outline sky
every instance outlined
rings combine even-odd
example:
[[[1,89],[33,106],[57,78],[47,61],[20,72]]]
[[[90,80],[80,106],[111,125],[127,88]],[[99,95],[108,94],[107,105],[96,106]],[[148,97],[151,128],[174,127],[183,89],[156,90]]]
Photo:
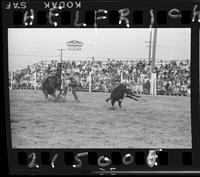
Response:
[[[129,60],[148,59],[149,53],[148,43],[144,43],[150,39],[150,28],[84,28],[25,28],[8,28],[8,53],[9,71],[15,71],[18,69],[22,69],[27,66],[45,60],[47,61],[52,60],[60,60],[60,48],[65,49],[63,53],[63,60],[91,60],[93,56],[97,60],[106,60],[109,58],[119,60]],[[189,28],[157,28],[157,37],[156,60],[179,60],[190,59],[190,42],[191,32]],[[69,51],[66,42],[75,40],[83,42],[82,51]]]

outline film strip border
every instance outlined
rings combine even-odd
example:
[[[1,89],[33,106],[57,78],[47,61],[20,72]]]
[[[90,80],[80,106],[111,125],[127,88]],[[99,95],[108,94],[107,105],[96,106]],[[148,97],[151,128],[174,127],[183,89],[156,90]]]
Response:
[[[60,27],[69,28],[73,27],[94,28],[106,28],[108,27],[113,28],[134,27],[138,28],[143,27],[191,27],[192,24],[199,25],[200,23],[200,4],[197,0],[197,2],[186,3],[182,2],[178,3],[168,3],[148,2],[144,3],[132,2],[127,1],[126,3],[120,2],[115,2],[107,1],[102,2],[82,1],[35,1],[36,2],[30,1],[17,2],[9,1],[7,2],[3,2],[4,13],[6,17],[6,25],[14,27]]]
[[[124,18],[127,27],[130,27],[130,22],[126,20],[128,19],[122,14],[129,13],[129,9],[122,9],[119,11],[115,11],[115,10],[107,12],[107,10],[99,9],[97,12],[89,10],[84,12],[85,23],[82,25],[85,26],[92,25],[97,26],[97,20],[103,19],[107,19],[106,15],[97,17],[95,13],[103,13],[107,14],[108,12],[108,20],[108,24],[113,25],[119,25],[119,23],[123,20],[119,18]],[[181,11],[181,12],[177,9],[171,9],[169,12],[165,11],[158,11],[157,14],[157,19],[156,24],[159,25],[166,25],[170,17],[173,18],[180,18],[180,20],[181,24],[185,25],[190,24],[192,23],[191,18],[195,21],[195,15],[192,16],[192,11]],[[33,11],[31,11],[30,16],[26,15],[29,13],[25,13],[22,11],[14,11],[13,16],[13,24],[17,26],[18,25],[28,25],[28,20],[30,25],[32,23],[34,18],[33,15]],[[52,16],[56,15],[58,13],[53,13],[53,10],[50,10],[49,15],[47,11],[38,11],[37,14],[37,25],[47,25],[48,23],[54,25],[56,27],[58,22],[52,20]],[[61,14],[60,21],[61,26],[73,24],[72,23],[72,18],[71,20],[72,13],[69,11],[62,11]],[[143,11],[139,10],[132,12],[133,19],[132,23],[134,24],[132,25],[139,25],[143,24],[143,22],[144,16]],[[81,24],[76,22],[77,20],[78,22],[79,15],[76,15],[75,19],[74,23],[73,21],[75,27],[80,27]],[[153,26],[153,22],[151,22],[150,26]],[[150,16],[153,16],[153,11],[151,11],[152,15]],[[154,17],[150,20],[154,21]],[[32,18],[32,21],[27,19]],[[75,13],[78,14],[80,13]],[[49,16],[48,18],[46,17]]]
[[[81,2],[81,7],[79,8],[80,1],[73,2],[71,1],[64,2],[63,8],[60,8],[59,2],[52,4],[52,1],[22,1],[24,2],[3,1],[3,21],[4,27],[23,28],[21,27],[40,28],[58,27],[67,28],[72,28],[76,27],[83,28],[108,28],[116,28],[131,27],[135,28],[150,27],[195,27],[195,32],[200,31],[196,27],[200,27],[200,2],[193,2],[189,3],[184,2],[176,3],[151,3],[115,2],[95,2],[89,1],[85,2]],[[197,147],[193,146],[192,150],[183,150],[179,149],[175,150],[169,149],[145,150],[141,149],[125,150],[79,150],[75,149],[65,150],[45,149],[37,150],[33,149],[25,150],[10,150],[9,155],[12,158],[10,167],[13,172],[27,174],[33,173],[36,174],[63,173],[72,174],[97,173],[101,174],[108,173],[114,174],[118,172],[149,171],[183,171],[191,171],[198,168],[200,165],[193,161]],[[191,39],[195,39],[194,34]]]
[[[194,166],[193,161],[193,155],[191,150],[181,150],[159,149],[146,150],[142,149],[126,150],[110,150],[112,149],[104,150],[61,150],[42,149],[38,150],[12,150],[12,165],[19,173],[23,171],[23,175],[27,170],[27,173],[40,173],[44,172],[52,173],[56,172],[57,173],[61,172],[74,173],[82,172],[87,173],[115,173],[115,171],[124,171],[128,172],[133,171],[170,171],[168,170],[174,171],[181,170],[189,171],[193,170]]]

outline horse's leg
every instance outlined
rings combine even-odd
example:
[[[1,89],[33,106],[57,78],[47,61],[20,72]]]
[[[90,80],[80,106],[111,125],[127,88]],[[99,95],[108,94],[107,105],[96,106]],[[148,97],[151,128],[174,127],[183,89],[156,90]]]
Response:
[[[115,110],[115,109],[114,105],[115,101],[114,99],[111,99],[111,105],[113,106],[108,109],[111,110]]]
[[[46,101],[48,98],[48,91],[47,90],[43,88],[42,90],[45,96]]]
[[[141,98],[141,96],[139,95],[133,94],[131,95],[137,98]],[[141,92],[140,93],[141,95]]]
[[[121,102],[123,101],[118,101],[119,107],[122,108],[121,106]]]
[[[107,98],[106,101],[107,102],[112,98]]]
[[[136,101],[137,101],[139,100],[129,95],[126,95],[126,97],[130,98]]]
[[[54,91],[51,95],[54,97],[56,103],[57,99],[55,92]]]
[[[72,87],[72,93],[74,97],[74,98],[77,103],[80,102],[80,101],[77,94],[76,93],[76,87]]]
[[[59,94],[58,94],[57,98],[58,100],[62,92],[62,90],[60,90]]]
[[[47,91],[44,92],[45,98],[47,101],[48,99],[48,95]]]
[[[70,87],[66,86],[64,89],[62,96],[63,95],[64,96],[64,100],[66,100],[66,96],[68,92],[68,88]]]

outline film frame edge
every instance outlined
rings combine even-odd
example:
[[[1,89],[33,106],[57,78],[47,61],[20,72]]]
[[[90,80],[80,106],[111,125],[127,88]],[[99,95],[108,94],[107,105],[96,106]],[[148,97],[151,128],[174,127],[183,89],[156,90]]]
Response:
[[[193,115],[191,118],[192,140],[192,149],[177,149],[157,148],[137,149],[139,148],[128,150],[130,149],[117,148],[119,149],[104,149],[101,154],[101,150],[95,148],[93,149],[73,149],[73,153],[74,152],[80,153],[89,151],[88,152],[97,150],[98,154],[100,155],[105,155],[104,152],[108,151],[110,152],[115,151],[125,152],[133,152],[133,154],[141,151],[145,153],[147,158],[149,150],[162,149],[162,151],[168,151],[168,154],[173,154],[175,155],[178,151],[185,152],[192,152],[193,165],[190,166],[188,171],[192,173],[199,172],[191,169],[197,169],[200,161],[198,150],[200,146],[199,135],[199,127],[200,123],[198,117],[195,115],[200,115],[198,110],[199,106],[198,98],[199,100],[199,91],[198,93],[199,85],[199,81],[197,76],[196,78],[196,73],[199,72],[198,61],[195,60],[195,58],[199,57],[199,41],[194,39],[199,38],[199,24],[196,19],[196,21],[186,25],[178,24],[175,19],[171,20],[170,24],[160,25],[154,24],[154,27],[163,28],[171,28],[174,24],[175,28],[190,28],[191,30],[191,77],[192,86],[191,89],[191,115]],[[9,111],[8,105],[9,99],[7,78],[6,74],[8,65],[8,42],[7,44],[7,48],[4,48],[4,54],[3,58],[4,64],[4,74],[5,82],[4,80],[5,88],[4,90],[6,94],[6,117],[7,117],[6,124],[8,151],[13,153],[8,153],[10,157],[9,158],[9,164],[13,163],[12,159],[11,154],[19,151],[31,152],[29,153],[35,152],[39,154],[37,158],[40,157],[40,152],[45,151],[51,151],[51,149],[39,149],[33,150],[24,148],[20,149],[12,149],[11,142],[11,133]],[[170,7],[174,7],[179,8],[183,10],[192,10],[196,4],[200,5],[196,1],[192,2],[190,6],[186,7],[190,2],[186,1],[182,4],[178,4],[177,2],[171,3],[173,2],[166,1],[165,3],[167,4],[166,11],[168,11]],[[145,18],[144,23],[139,27],[145,28],[149,28],[149,19],[152,19],[146,14],[149,13],[149,7],[145,7],[141,8],[140,4],[141,3],[135,2],[126,2],[132,5],[131,7],[137,4],[140,8],[135,10],[142,9],[143,13],[144,17],[149,17]],[[150,169],[149,173],[152,172],[159,171],[160,165],[156,167],[151,168],[147,167],[138,167],[134,166],[129,168],[144,170]],[[63,155],[63,152],[71,150],[65,149],[53,149],[54,152],[58,152],[58,155]],[[155,11],[159,10],[159,6],[163,3],[155,2],[155,5],[153,2],[152,7]],[[3,8],[3,20],[5,23],[5,16],[12,18],[12,14],[8,14]],[[4,24],[3,29],[5,34],[7,34],[6,29],[10,26],[10,22]],[[103,8],[108,7],[107,9],[110,10],[110,6],[107,6],[106,2],[96,2],[102,5]],[[119,0],[115,2],[120,4],[118,4],[116,9],[121,9],[119,8],[124,7],[127,5],[121,5]],[[184,169],[188,166],[180,165],[182,166],[177,165],[177,169]],[[91,8],[96,8],[94,1],[87,1],[81,3],[91,3],[95,6]],[[23,25],[17,25],[13,28],[24,28]],[[7,36],[3,36],[4,42],[7,41]],[[37,24],[33,24],[33,28],[38,28]],[[103,28],[104,24],[100,24],[98,28]],[[123,27],[117,27],[117,29],[126,28],[124,24]],[[84,7],[80,10],[84,15]],[[71,23],[68,28],[74,28]],[[44,28],[54,28],[48,25]],[[110,25],[106,24],[106,28],[110,28]],[[10,169],[14,169],[14,166],[10,165]],[[34,169],[30,169],[31,172],[35,173]],[[49,171],[49,169],[44,169],[45,172]],[[137,25],[132,27],[130,28],[137,28]],[[38,2],[36,0],[34,8]],[[162,7],[162,11],[166,9]],[[59,23],[58,26],[63,27]],[[40,173],[38,169],[36,173]],[[15,11],[13,8],[11,12]],[[180,152],[179,153],[179,157],[181,156]],[[83,27],[77,27],[82,29]],[[7,121],[9,116],[9,122]],[[172,158],[169,155],[168,158]],[[174,170],[176,171],[182,171],[180,170]],[[95,28],[91,26],[90,28]],[[171,152],[174,150],[176,152]],[[64,162],[63,156],[63,161],[60,163]],[[39,163],[41,160],[39,158]],[[62,168],[64,166],[61,164]],[[72,174],[74,171],[72,169]],[[37,9],[34,10],[37,12]],[[148,2],[145,4],[149,4]],[[113,10],[112,6],[111,10]],[[66,26],[63,28],[67,28]],[[50,170],[51,172],[54,170]],[[2,2],[5,3],[5,1]],[[43,169],[40,170],[43,171]],[[25,27],[26,28],[30,27]]]

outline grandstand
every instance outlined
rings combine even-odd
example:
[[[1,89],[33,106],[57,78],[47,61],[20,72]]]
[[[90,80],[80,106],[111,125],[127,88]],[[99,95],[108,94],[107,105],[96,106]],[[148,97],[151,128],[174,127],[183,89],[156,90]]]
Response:
[[[142,94],[150,94],[150,86],[151,64],[146,61],[141,59],[136,61],[132,60],[128,60],[124,61],[120,60],[109,59],[101,61],[96,59],[95,61],[93,57],[92,60],[67,61],[63,61],[63,72],[70,72],[79,73],[80,85],[77,91],[106,92],[111,92],[111,90],[123,80],[125,80],[135,93]],[[190,60],[176,60],[171,61],[163,60],[156,60],[154,72],[156,73],[156,86],[157,94],[172,95],[190,95]],[[60,61],[54,60],[48,61],[42,61],[26,67],[20,70],[13,72],[9,71],[9,89],[41,89],[41,83],[44,78],[48,75],[54,73],[57,67],[58,62]]]

